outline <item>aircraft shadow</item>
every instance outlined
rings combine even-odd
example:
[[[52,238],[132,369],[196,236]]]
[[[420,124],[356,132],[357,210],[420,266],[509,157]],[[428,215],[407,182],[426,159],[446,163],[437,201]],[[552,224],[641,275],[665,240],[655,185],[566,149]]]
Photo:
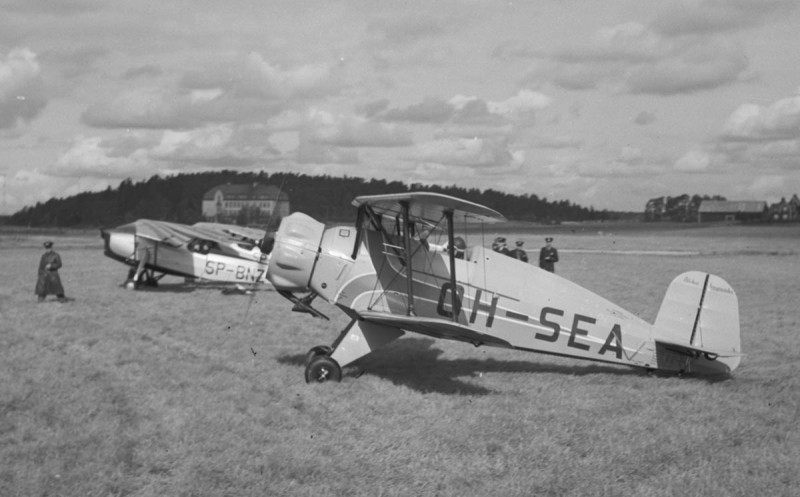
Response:
[[[499,392],[466,380],[468,378],[477,378],[486,373],[555,373],[574,376],[605,374],[625,376],[646,374],[639,370],[623,368],[602,364],[595,364],[576,366],[537,362],[533,360],[507,361],[491,359],[441,359],[443,351],[434,347],[436,340],[425,338],[404,338],[357,361],[343,370],[343,378],[360,377],[365,374],[381,377],[395,384],[406,386],[422,393],[435,393],[465,395],[487,395]],[[305,354],[278,357],[278,362],[304,367]]]
[[[144,285],[130,291],[140,292],[157,293],[189,293],[193,292],[198,288],[179,283],[173,284],[160,284],[157,286],[150,286]],[[119,287],[125,288],[124,284]]]
[[[200,283],[179,283],[162,283],[157,286],[150,286],[144,285],[136,289],[135,292],[172,293],[191,293],[200,290],[218,290],[223,295],[251,295],[254,290],[249,290],[243,291],[230,284]],[[125,288],[124,284],[119,286]]]

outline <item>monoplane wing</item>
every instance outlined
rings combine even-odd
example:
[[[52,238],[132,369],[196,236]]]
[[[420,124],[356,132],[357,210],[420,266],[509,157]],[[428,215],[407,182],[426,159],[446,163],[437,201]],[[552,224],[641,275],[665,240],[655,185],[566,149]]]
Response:
[[[420,220],[435,224],[439,222],[447,211],[453,211],[453,219],[459,222],[474,222],[493,223],[506,221],[505,217],[497,211],[475,203],[442,194],[427,192],[409,192],[405,193],[364,196],[356,197],[353,201],[353,206],[369,205],[377,214],[384,214],[399,215],[403,213],[403,203],[408,205],[409,217],[413,220]]]
[[[246,241],[256,244],[266,235],[266,231],[262,230],[235,225],[219,223],[199,222],[191,226],[193,228],[216,235],[218,237]]]
[[[132,231],[135,236],[151,240],[175,247],[181,246],[190,240],[195,237],[195,233],[187,226],[179,224],[162,221],[158,221],[146,219],[141,219],[127,225],[116,228],[113,230],[122,232],[129,231],[125,228],[132,228]]]
[[[449,320],[427,317],[409,316],[382,312],[367,311],[357,314],[364,320],[388,326],[437,338],[444,338],[471,343],[476,346],[486,344],[502,347],[511,347],[508,342],[492,335],[477,332],[468,327]]]
[[[233,256],[240,256],[242,250],[252,250],[260,239],[264,237],[266,232],[254,229],[215,223],[201,223],[191,226],[175,223],[145,219],[140,219],[135,222],[115,229],[115,231],[125,231],[132,232],[136,236],[175,247],[187,244],[193,240],[206,240],[216,242],[223,252],[229,252]]]

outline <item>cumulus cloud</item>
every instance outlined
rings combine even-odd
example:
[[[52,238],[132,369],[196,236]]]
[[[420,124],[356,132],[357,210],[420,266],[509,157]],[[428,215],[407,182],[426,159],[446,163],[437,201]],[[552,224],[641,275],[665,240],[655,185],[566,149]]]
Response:
[[[313,138],[309,138],[305,133],[301,133],[299,142],[296,153],[296,161],[300,164],[345,164],[354,165],[360,163],[360,157],[357,149],[351,148],[340,148],[317,142]]]
[[[336,115],[329,112],[314,109],[309,115],[304,135],[305,137],[318,143],[340,147],[395,147],[412,145],[412,135],[409,129],[401,126],[375,122],[361,117]]]
[[[509,149],[506,141],[497,139],[488,139],[474,138],[470,139],[460,138],[444,139],[431,141],[417,145],[413,158],[416,161],[458,166],[475,167],[491,167],[506,166],[514,162],[515,157]]]
[[[548,59],[539,63],[525,78],[526,83],[536,85],[549,81],[565,89],[576,90],[596,89],[605,86],[622,93],[667,95],[697,92],[731,84],[745,77],[749,62],[741,46],[729,40],[708,35],[682,36],[669,36],[641,23],[630,22],[600,29],[589,44],[561,48],[553,52]]]
[[[495,114],[506,116],[517,114],[523,114],[532,112],[549,107],[552,101],[550,97],[539,92],[523,89],[516,95],[502,101],[492,102],[488,102],[488,110]]]
[[[646,25],[635,22],[629,22],[598,29],[590,45],[563,48],[555,52],[555,58],[561,61],[569,63],[594,62],[600,61],[611,62],[619,61],[628,62],[644,62],[657,60],[664,49],[664,39],[656,34]]]
[[[773,196],[777,192],[786,192],[787,178],[783,175],[768,174],[756,176],[754,180],[746,187],[745,192],[748,197],[753,198],[763,198]]]
[[[88,178],[54,177],[35,169],[24,169],[6,177],[6,202],[10,205],[16,205],[21,207],[26,205],[30,206],[50,198],[62,198],[77,194],[85,191],[100,190],[110,185],[118,183],[119,180],[110,180],[103,178]]]
[[[283,104],[254,98],[244,98],[218,88],[192,90],[156,87],[137,87],[118,95],[110,100],[98,102],[88,107],[81,117],[82,123],[99,128],[186,129],[214,123],[263,121],[283,110]]]
[[[679,43],[664,57],[653,63],[640,64],[630,67],[626,75],[624,83],[627,90],[631,93],[669,95],[679,93],[688,93],[720,87],[734,82],[745,73],[748,66],[748,60],[742,49],[734,44],[715,40],[707,40],[702,43]]]
[[[456,95],[447,100],[429,97],[418,103],[404,108],[394,109],[387,109],[382,112],[375,113],[378,117],[390,121],[404,121],[437,124],[451,123],[465,125],[503,126],[512,121],[532,120],[535,111],[548,107],[552,99],[546,95],[535,91],[523,89],[518,94],[501,101],[486,101],[475,96]]]
[[[260,126],[235,126],[231,124],[221,124],[183,131],[167,130],[161,136],[160,142],[148,152],[151,157],[167,163],[184,163],[207,166],[231,166],[238,167],[269,161],[276,153],[268,144],[269,135],[266,129]]]
[[[191,99],[188,94],[178,94],[162,88],[152,87],[150,88],[135,88],[117,96],[111,100],[92,104],[83,114],[81,118],[84,123],[90,126],[101,128],[184,128],[195,124],[195,120],[190,116],[193,112]]]
[[[455,112],[454,106],[450,103],[441,99],[429,97],[417,104],[412,105],[402,109],[389,109],[381,115],[385,119],[391,121],[403,121],[429,123],[443,123],[449,121],[453,116]]]
[[[676,170],[684,172],[703,172],[707,170],[711,164],[711,156],[706,151],[700,150],[691,150],[677,160],[674,166]]]
[[[629,177],[644,177],[662,173],[663,167],[647,158],[641,148],[632,146],[624,146],[617,152],[616,157],[608,159],[597,159],[581,157],[571,163],[561,164],[559,174],[564,174],[565,170],[578,173],[582,177],[605,179],[611,179]]]
[[[43,171],[53,176],[123,178],[131,176],[144,177],[159,173],[166,174],[207,170],[221,167],[238,169],[268,164],[281,155],[270,146],[268,140],[269,134],[265,127],[256,125],[238,126],[226,124],[209,126],[185,131],[175,130],[158,131],[140,130],[109,138],[94,136],[76,138],[69,149],[62,154],[53,165]]]
[[[673,35],[731,31],[758,25],[769,19],[795,8],[798,4],[793,0],[739,0],[735,1],[717,0],[670,0],[662,4],[660,14],[654,19],[653,26],[660,32]]]
[[[47,168],[44,172],[52,176],[73,177],[107,177],[124,178],[130,175],[131,171],[137,171],[137,173],[152,173],[157,170],[155,164],[149,163],[146,151],[139,149],[123,154],[116,151],[114,142],[106,140],[101,137],[94,136],[92,137],[77,137],[73,142],[70,148],[60,156],[54,164]]]
[[[341,87],[334,66],[327,64],[309,64],[284,70],[266,61],[257,53],[250,53],[243,59],[227,67],[220,66],[203,71],[191,71],[184,74],[177,87],[151,86],[137,86],[106,100],[94,103],[82,114],[82,121],[90,126],[102,128],[185,129],[215,123],[252,121],[264,121],[300,101],[338,92]],[[127,79],[158,75],[159,68],[151,66],[143,66],[124,73]]]
[[[766,141],[792,139],[800,139],[800,96],[795,96],[776,101],[767,107],[749,103],[739,106],[728,119],[725,124],[722,133],[723,139],[738,141]]]
[[[12,50],[4,57],[0,56],[0,128],[14,128],[20,123],[30,121],[36,117],[47,104],[42,90],[41,69],[35,53],[25,48],[17,48]]]
[[[282,68],[265,60],[259,53],[249,53],[246,58],[240,81],[234,81],[233,87],[238,91],[255,96],[266,98],[288,99],[300,97],[309,97],[333,94],[338,93],[340,83],[336,66],[328,63],[308,64],[287,69]],[[225,75],[226,80],[231,78]]]

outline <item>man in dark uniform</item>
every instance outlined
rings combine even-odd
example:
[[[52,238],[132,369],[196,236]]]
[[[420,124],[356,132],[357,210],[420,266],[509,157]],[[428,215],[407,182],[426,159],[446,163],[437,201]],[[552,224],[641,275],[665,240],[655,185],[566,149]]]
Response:
[[[39,302],[43,302],[48,294],[55,294],[59,302],[66,301],[63,288],[58,271],[62,266],[60,255],[53,250],[53,243],[49,241],[44,242],[45,253],[41,256],[38,272],[38,277],[35,292],[38,297]]]
[[[545,240],[547,245],[540,250],[539,262],[540,268],[544,269],[550,272],[554,272],[554,264],[559,261],[557,249],[552,246],[553,237],[547,237]]]
[[[515,243],[515,248],[511,252],[511,256],[517,259],[527,263],[529,259],[526,252],[522,247],[524,243],[523,240],[517,240]]]
[[[496,252],[505,255],[509,256],[513,256],[509,250],[506,244],[506,239],[503,237],[496,237],[492,245],[492,249]]]

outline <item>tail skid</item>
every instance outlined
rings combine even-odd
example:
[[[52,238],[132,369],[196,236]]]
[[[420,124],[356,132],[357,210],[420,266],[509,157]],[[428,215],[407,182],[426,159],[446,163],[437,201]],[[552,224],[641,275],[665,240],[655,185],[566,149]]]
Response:
[[[654,339],[656,343],[659,367],[697,372],[718,373],[731,372],[739,365],[741,354],[738,301],[735,293],[728,283],[720,277],[703,272],[691,271],[680,275],[672,281],[666,293],[654,325]]]

